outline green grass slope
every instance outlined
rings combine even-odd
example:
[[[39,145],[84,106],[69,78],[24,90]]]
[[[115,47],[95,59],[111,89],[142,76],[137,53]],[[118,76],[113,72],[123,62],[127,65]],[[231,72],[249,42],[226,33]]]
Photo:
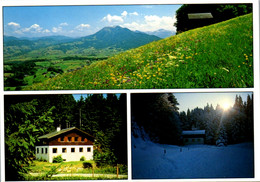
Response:
[[[230,88],[253,87],[253,27],[252,14],[249,14],[216,24],[188,31],[169,38],[154,42],[138,48],[130,50],[112,57],[104,61],[97,62],[78,71],[67,73],[45,81],[44,83],[38,84],[25,88],[27,90],[32,90],[81,89],[148,89],[155,88],[159,89],[168,88]]]

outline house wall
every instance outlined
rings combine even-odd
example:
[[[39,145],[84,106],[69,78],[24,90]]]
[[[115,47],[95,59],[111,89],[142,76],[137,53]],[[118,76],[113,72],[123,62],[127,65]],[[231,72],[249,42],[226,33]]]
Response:
[[[49,146],[37,146],[36,149],[36,159],[40,160],[44,160],[49,161]]]
[[[53,162],[53,158],[58,156],[61,155],[64,161],[80,161],[80,159],[83,155],[84,156],[86,160],[93,160],[93,145],[72,145],[66,146],[58,145],[56,146],[37,146],[36,149],[36,158],[39,159],[44,159],[51,163]],[[46,148],[48,149],[48,153],[46,154],[47,153],[42,154],[41,152],[42,148]],[[37,150],[39,149],[40,150],[40,154],[38,153],[37,155]]]
[[[61,155],[65,162],[66,161],[80,161],[80,159],[83,155],[84,156],[86,160],[93,160],[93,146],[89,145],[78,145],[72,146],[74,145],[67,146],[63,146],[60,145],[56,146],[37,146],[36,149],[36,159],[41,160],[45,160],[52,163],[54,157]],[[52,153],[55,152],[56,150],[56,153]]]
[[[202,137],[196,137],[192,138],[185,138],[183,139],[184,145],[199,144],[204,144],[204,138]]]

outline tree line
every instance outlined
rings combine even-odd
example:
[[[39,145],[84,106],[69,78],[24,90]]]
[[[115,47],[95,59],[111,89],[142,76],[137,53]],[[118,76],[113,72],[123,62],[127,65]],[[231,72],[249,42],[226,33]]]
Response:
[[[127,151],[126,106],[126,94],[119,95],[111,94],[104,95],[100,94],[93,94],[76,101],[72,95],[68,94],[58,95],[60,94],[52,94],[50,95],[7,95],[4,97],[5,117],[5,162],[6,180],[24,180],[24,174],[28,172],[27,166],[31,164],[35,156],[35,145],[38,141],[38,137],[53,131],[59,126],[63,129],[69,127],[77,127],[85,131],[94,136],[96,140],[95,144],[94,161],[100,166],[104,165],[127,164]]]
[[[205,26],[223,21],[239,16],[253,12],[252,11],[252,4],[250,3],[246,4],[242,4],[236,3],[238,4],[186,4],[181,6],[176,12],[176,17],[177,21],[174,25],[177,29],[177,33],[183,32],[192,29],[200,27]],[[200,19],[189,19],[187,15],[191,13],[211,13],[213,17],[214,18]]]
[[[247,100],[243,102],[242,97],[238,94],[235,99],[235,104],[228,111],[224,111],[218,104],[214,109],[212,105],[207,104],[203,109],[198,107],[194,109],[180,112],[178,106],[179,104],[174,94],[170,93],[152,93],[148,94],[131,94],[132,127],[136,123],[139,127],[144,129],[151,139],[152,141],[164,144],[169,144],[182,145],[182,131],[187,130],[192,130],[193,127],[199,130],[205,130],[205,144],[217,145],[220,142],[225,145],[243,142],[253,142],[253,96],[248,95]],[[135,137],[135,132],[133,128],[132,133]]]
[[[5,69],[5,73],[11,73],[11,75],[6,79],[4,83],[5,87],[17,87],[17,90],[20,90],[21,88],[21,86],[23,86],[27,84],[24,80],[25,76],[28,75],[35,75],[37,71],[36,65],[34,61],[21,61],[23,62],[15,63],[11,64],[10,67],[11,68]]]

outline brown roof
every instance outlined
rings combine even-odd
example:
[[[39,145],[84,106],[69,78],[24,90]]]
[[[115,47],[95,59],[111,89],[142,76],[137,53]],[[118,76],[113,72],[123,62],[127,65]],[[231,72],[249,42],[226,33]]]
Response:
[[[91,135],[82,130],[79,129],[75,127],[73,127],[69,128],[63,129],[59,131],[55,131],[44,135],[39,137],[39,139],[49,139],[59,135],[73,130],[77,130],[80,131],[80,132],[85,134],[93,138],[93,139],[95,138]]]

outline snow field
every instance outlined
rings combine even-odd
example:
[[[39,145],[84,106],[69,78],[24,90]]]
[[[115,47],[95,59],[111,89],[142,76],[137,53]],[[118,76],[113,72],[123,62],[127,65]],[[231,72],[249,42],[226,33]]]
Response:
[[[141,139],[132,137],[133,146],[132,149],[132,174],[133,179],[185,179],[208,178],[254,178],[254,149],[252,143],[246,143],[231,145],[224,147],[219,147],[207,145],[198,145],[180,146],[156,144],[149,141],[144,141]],[[164,154],[164,150],[166,150],[166,154]]]

